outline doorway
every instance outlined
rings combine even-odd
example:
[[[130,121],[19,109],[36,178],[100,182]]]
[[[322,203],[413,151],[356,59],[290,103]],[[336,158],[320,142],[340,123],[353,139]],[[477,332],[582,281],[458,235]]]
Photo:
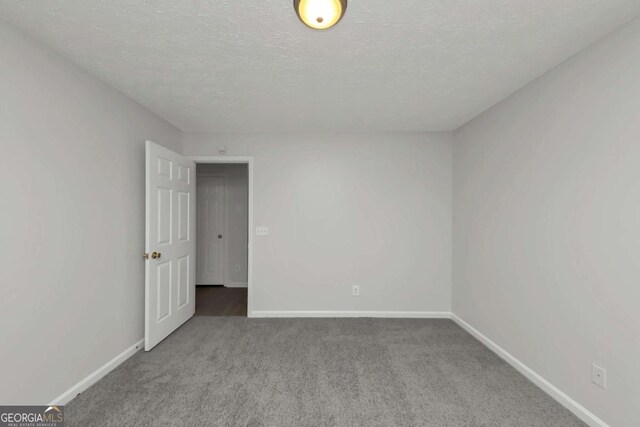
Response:
[[[253,229],[253,161],[251,157],[187,157],[147,140],[145,152],[145,247],[143,256],[145,261],[144,301],[145,339],[145,351],[150,351],[165,338],[196,314],[196,298],[197,228],[196,224],[197,180],[196,171],[198,164],[241,164],[246,172],[246,193],[247,203],[245,221],[246,238],[239,240],[238,246],[246,250],[246,273],[239,282],[246,296],[245,313],[252,317],[252,261],[253,233],[248,232]],[[214,283],[222,279],[222,284],[210,285],[225,288],[234,283],[234,279],[227,279],[223,269],[223,274],[214,275]],[[215,295],[209,299],[221,302],[225,299]],[[229,314],[223,310],[215,310],[220,315]],[[214,255],[218,243],[211,246]],[[236,211],[226,216],[237,217]],[[201,302],[206,302],[206,297],[200,297]],[[233,265],[230,271],[238,268]],[[219,239],[224,239],[224,232]]]
[[[249,165],[245,163],[196,163],[196,271],[195,316],[247,316],[249,268]]]

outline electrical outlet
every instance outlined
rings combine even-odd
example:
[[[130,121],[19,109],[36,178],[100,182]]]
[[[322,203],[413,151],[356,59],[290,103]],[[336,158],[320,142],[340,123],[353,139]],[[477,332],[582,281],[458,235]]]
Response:
[[[592,366],[592,382],[603,389],[606,389],[606,370],[594,364]]]
[[[352,296],[357,297],[361,296],[360,295],[360,289],[358,285],[354,285],[353,287],[352,285]]]
[[[256,235],[259,236],[268,236],[269,234],[269,228],[264,226],[258,226],[260,227],[256,227]]]

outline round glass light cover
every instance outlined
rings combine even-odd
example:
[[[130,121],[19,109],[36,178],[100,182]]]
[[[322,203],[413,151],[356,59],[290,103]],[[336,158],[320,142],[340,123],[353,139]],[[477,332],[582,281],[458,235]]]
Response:
[[[330,28],[338,22],[342,16],[343,12],[343,6],[341,0],[300,0],[298,4],[298,8],[297,12],[301,20],[307,25],[312,28],[320,30]]]

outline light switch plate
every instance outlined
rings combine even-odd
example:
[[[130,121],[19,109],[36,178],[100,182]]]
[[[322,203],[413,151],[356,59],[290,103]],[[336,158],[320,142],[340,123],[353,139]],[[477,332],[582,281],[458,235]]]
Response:
[[[256,227],[256,235],[259,236],[268,236],[269,234],[269,228],[264,226],[258,226],[260,227]]]

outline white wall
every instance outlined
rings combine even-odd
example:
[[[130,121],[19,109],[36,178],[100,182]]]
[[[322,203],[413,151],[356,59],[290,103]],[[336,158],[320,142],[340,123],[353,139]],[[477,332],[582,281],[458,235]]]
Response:
[[[0,21],[0,152],[3,156],[0,171],[1,216],[0,225],[0,400],[1,404],[46,404],[143,337],[144,291],[144,141],[150,139],[179,151],[179,131],[59,56],[25,37]]]
[[[449,134],[364,134],[352,135],[284,134],[185,134],[183,140],[185,155],[217,155],[219,145],[227,145],[227,156],[254,156],[254,225],[271,227],[270,237],[255,237],[252,300],[253,310],[259,312],[316,311],[362,311],[413,312],[450,311],[451,231],[451,142]],[[351,288],[355,283],[361,287],[361,297],[351,297]]]
[[[248,170],[246,164],[197,164],[197,178],[205,176],[219,176],[224,178],[224,222],[223,226],[224,262],[223,270],[224,280],[224,285],[228,287],[247,287],[248,271],[248,180]],[[198,249],[206,247],[200,239],[207,238],[218,238],[214,236],[210,236],[203,230],[197,230]],[[199,263],[197,267],[196,284],[204,284],[202,280],[198,279],[198,272],[205,266]],[[204,202],[198,193],[197,199],[198,203]],[[198,179],[198,188],[200,189],[203,181]],[[202,260],[205,254],[199,254],[198,259]],[[198,218],[198,224],[202,218]]]
[[[283,134],[181,134],[178,130],[53,53],[0,22],[0,147],[4,159],[0,192],[3,196],[0,226],[0,403],[37,404],[48,402],[143,336],[144,142],[147,138],[188,155],[216,155],[219,145],[228,146],[228,155],[254,156],[255,225],[270,226],[271,236],[255,238],[253,310],[261,314],[322,310],[344,312],[448,312],[451,308],[451,146],[450,134],[355,134],[351,135]],[[640,166],[640,21],[635,22],[546,75],[457,131],[454,148],[454,262],[453,311],[608,423],[630,426],[640,397],[640,322],[638,274],[640,270]],[[589,382],[592,361],[606,367],[610,376],[607,391],[600,390]],[[350,296],[353,283],[362,287],[359,299]]]
[[[454,137],[454,262],[453,311],[582,405],[613,426],[638,425],[640,387],[640,20],[635,21],[547,74],[459,130]],[[592,361],[608,369],[608,387],[605,391],[590,383]]]

